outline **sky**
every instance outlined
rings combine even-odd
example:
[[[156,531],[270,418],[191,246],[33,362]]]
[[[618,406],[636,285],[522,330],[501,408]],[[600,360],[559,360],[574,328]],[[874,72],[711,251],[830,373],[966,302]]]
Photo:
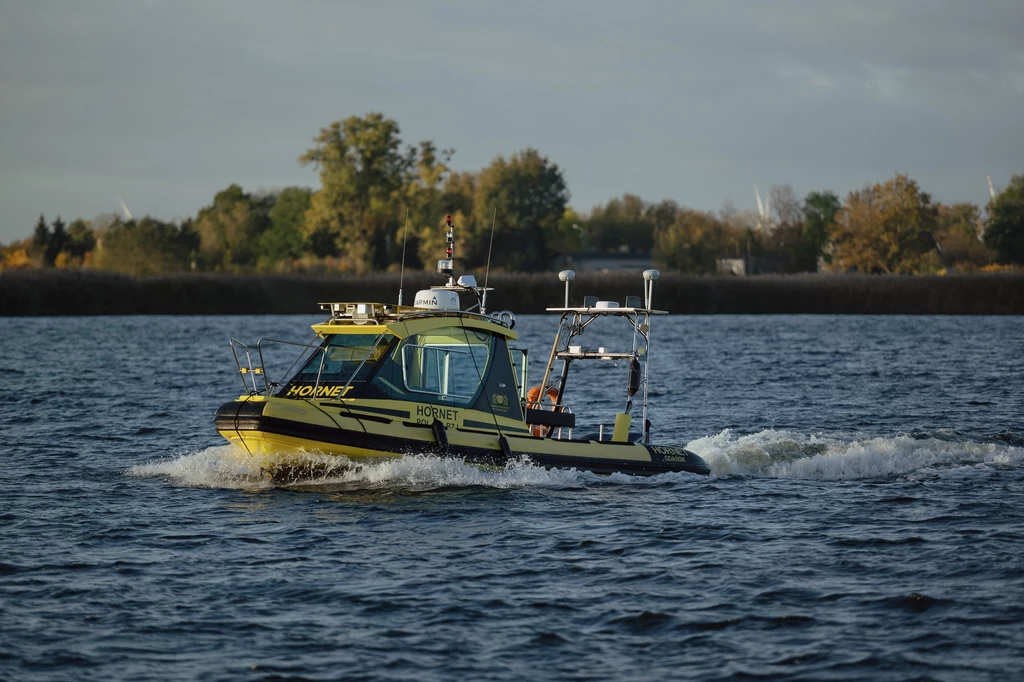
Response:
[[[0,0],[0,243],[28,236],[40,214],[67,220],[119,211],[119,195],[134,214],[174,220],[192,216],[232,182],[252,191],[319,184],[315,171],[296,162],[320,129],[334,121],[377,111],[399,122],[406,144],[427,140],[455,149],[452,168],[477,171],[498,156],[533,146],[563,170],[572,205],[582,212],[628,191],[654,202],[668,197],[695,209],[717,211],[728,202],[741,209],[755,207],[753,186],[791,184],[799,196],[822,189],[845,193],[906,172],[939,202],[988,202],[987,174],[998,188],[1024,169],[1024,4],[1021,0],[755,1],[473,0],[332,2],[249,0]]]

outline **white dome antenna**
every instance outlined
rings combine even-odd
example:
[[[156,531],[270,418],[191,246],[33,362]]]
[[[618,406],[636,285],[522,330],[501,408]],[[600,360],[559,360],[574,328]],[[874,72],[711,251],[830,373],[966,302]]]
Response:
[[[660,272],[656,269],[648,269],[643,272],[644,285],[645,303],[647,310],[652,310],[653,289],[654,281],[660,277]]]
[[[564,307],[568,308],[570,304],[569,298],[570,292],[570,283],[575,279],[575,272],[572,270],[563,270],[558,273],[559,280],[565,283],[565,298]]]
[[[414,300],[414,308],[425,310],[448,311],[456,311],[460,310],[460,302],[458,292],[439,288],[437,289],[431,289],[421,290],[417,292]]]

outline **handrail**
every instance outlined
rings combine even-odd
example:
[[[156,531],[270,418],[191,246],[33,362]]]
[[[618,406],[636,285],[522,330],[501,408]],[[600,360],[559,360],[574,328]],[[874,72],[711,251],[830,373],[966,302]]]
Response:
[[[255,380],[255,368],[253,368],[249,347],[238,339],[231,337],[229,342],[243,385],[243,389],[250,395],[258,395],[258,391]],[[246,366],[244,369],[239,359],[237,350],[234,344],[237,344],[244,349],[246,357]],[[245,381],[245,373],[249,373],[252,378],[252,388],[251,392]],[[262,371],[262,357],[260,368]]]
[[[262,351],[263,342],[297,346],[304,349],[313,349],[314,354],[320,353],[320,362],[314,387],[314,396],[318,390],[324,365],[327,347],[312,342],[304,344],[297,342],[276,339],[262,338],[257,343],[257,347],[261,368],[265,367]],[[349,378],[341,394],[344,395],[356,375],[365,364],[375,349],[384,338],[386,334],[379,334],[374,343]],[[263,372],[266,394],[270,395],[271,387],[279,387],[281,383],[270,381],[264,368]],[[301,352],[282,375],[290,376],[293,369],[305,355]],[[311,359],[313,355],[305,360]]]
[[[262,351],[262,346],[264,342],[296,346],[306,349],[313,348],[315,353],[321,353],[321,364],[318,373],[316,385],[313,390],[315,391],[318,386],[323,366],[324,353],[325,348],[319,344],[309,343],[304,344],[297,342],[265,338],[261,338],[257,343],[257,348],[265,386],[264,388],[266,395],[270,396],[270,386],[280,386],[279,382],[271,382],[265,370],[265,364]],[[283,374],[286,376],[290,375],[291,371],[303,356],[301,352]],[[255,386],[255,378],[253,382]]]
[[[423,317],[436,317],[441,316],[468,317],[495,323],[501,326],[511,329],[511,325],[498,317],[494,317],[490,314],[484,314],[467,311],[457,310],[425,310],[399,314],[397,318],[400,321]],[[514,324],[514,316],[510,322]]]

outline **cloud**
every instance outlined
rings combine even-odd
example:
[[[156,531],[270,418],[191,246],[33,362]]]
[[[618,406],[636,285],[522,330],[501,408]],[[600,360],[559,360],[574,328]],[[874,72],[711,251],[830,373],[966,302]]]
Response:
[[[155,210],[166,216],[192,214],[231,181],[250,188],[315,182],[315,175],[295,162],[320,127],[349,115],[380,111],[398,120],[408,143],[428,138],[457,149],[455,167],[475,170],[497,155],[532,145],[565,169],[575,203],[586,208],[628,190],[653,199],[672,197],[700,209],[716,209],[730,195],[747,198],[751,181],[844,192],[904,168],[938,199],[984,201],[984,174],[998,178],[1024,170],[1019,120],[1024,100],[1024,17],[1017,0],[829,3],[806,1],[688,3],[593,0],[498,2],[307,2],[299,6],[267,0],[152,2],[92,1],[86,4],[43,1],[11,4],[0,23],[0,207],[0,242],[25,235],[39,213],[87,216],[116,207],[116,194],[123,194],[135,212]]]

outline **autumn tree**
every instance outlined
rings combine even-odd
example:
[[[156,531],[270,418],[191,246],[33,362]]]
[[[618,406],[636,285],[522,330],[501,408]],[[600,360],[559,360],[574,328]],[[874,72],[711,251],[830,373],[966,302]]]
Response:
[[[27,251],[23,244],[13,244],[6,248],[0,247],[0,270],[11,270],[32,267],[33,263]]]
[[[1014,175],[1005,189],[990,201],[986,209],[988,217],[984,233],[985,244],[996,252],[999,263],[1024,265],[1024,175]]]
[[[831,243],[832,264],[834,268],[869,273],[922,273],[936,270],[939,264],[933,234],[937,225],[937,216],[928,194],[920,190],[916,182],[902,174],[897,174],[890,180],[850,193],[837,215]]]
[[[479,173],[474,200],[474,219],[473,238],[469,246],[469,252],[479,265],[483,265],[487,255],[492,216],[496,216],[497,226],[495,235],[492,262],[495,267],[516,271],[534,271],[548,269],[551,254],[549,243],[565,211],[570,195],[560,168],[533,148],[512,154],[508,159],[499,156]]]
[[[329,255],[328,250],[346,255],[353,267],[383,269],[397,257],[394,245],[399,223],[397,207],[402,204],[402,193],[416,164],[417,154],[414,148],[403,150],[398,123],[378,113],[372,113],[363,117],[353,116],[322,129],[314,141],[315,145],[299,158],[300,163],[314,166],[319,173],[322,188],[313,194],[304,225],[305,234],[318,250],[318,255]]]

